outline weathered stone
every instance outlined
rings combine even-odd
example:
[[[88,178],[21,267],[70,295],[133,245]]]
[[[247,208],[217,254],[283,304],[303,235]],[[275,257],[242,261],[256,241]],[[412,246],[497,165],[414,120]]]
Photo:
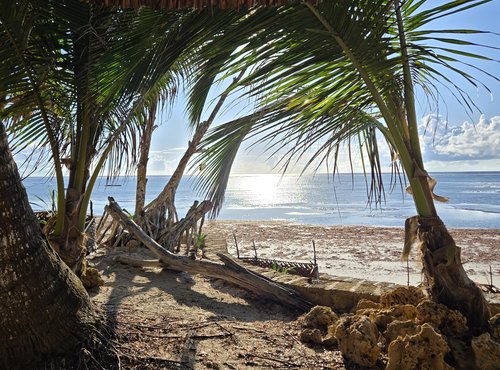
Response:
[[[490,333],[484,333],[478,337],[474,337],[471,343],[472,347],[475,357],[477,367],[482,370],[500,370],[500,343],[492,339]]]
[[[336,327],[336,323],[335,323],[331,325],[330,325],[327,330],[327,336],[331,336],[334,337],[335,335]]]
[[[334,313],[330,307],[322,306],[314,306],[304,317],[304,326],[311,328],[315,328],[323,330],[326,330],[329,326],[333,324],[338,320],[338,316]]]
[[[421,327],[411,320],[402,321],[396,320],[388,324],[387,328],[383,334],[385,338],[387,343],[389,343],[399,337],[404,337],[407,335],[413,335],[420,331]]]
[[[100,275],[98,270],[84,262],[82,266],[81,274],[80,278],[85,288],[90,289],[95,287],[102,286],[104,285],[104,281]]]
[[[468,331],[466,318],[458,311],[450,309],[443,305],[433,301],[425,300],[420,303],[417,307],[417,321],[419,324],[428,323],[446,335],[456,337],[461,337]]]
[[[449,350],[446,340],[439,334],[435,331],[431,325],[426,323],[421,326],[420,331],[414,335],[408,335],[404,337],[399,337],[390,343],[388,350],[388,361],[386,370],[420,370],[424,369],[431,370],[453,370],[453,368],[444,361],[444,357]]]
[[[369,309],[379,309],[383,306],[381,304],[367,299],[361,299],[358,303],[356,307],[356,311],[360,310]]]
[[[500,313],[499,313],[490,318],[489,322],[491,329],[491,335],[494,340],[500,342]]]
[[[376,324],[379,330],[383,332],[391,322],[397,320],[401,321],[414,320],[416,317],[417,312],[415,306],[409,305],[397,305],[389,308],[381,309],[366,309],[357,311],[357,315],[364,315],[370,317],[372,321]]]
[[[378,342],[379,332],[376,325],[367,316],[349,315],[340,318],[336,325],[335,336],[338,342],[338,346],[343,355],[357,364],[364,366],[375,366],[381,349]]]
[[[307,329],[302,330],[300,334],[300,341],[304,343],[322,344],[322,335],[320,330],[318,329],[311,329],[305,328]]]
[[[335,337],[330,335],[328,335],[324,337],[322,341],[322,345],[326,348],[330,349],[336,347],[337,343],[337,341]]]
[[[425,298],[423,291],[419,288],[411,286],[406,287],[399,287],[386,293],[382,294],[380,298],[380,302],[384,307],[388,307],[396,305],[406,305],[408,304],[416,306]]]
[[[455,370],[467,370],[476,369],[474,354],[470,345],[469,345],[463,340],[451,337],[448,337],[447,340],[450,350],[449,360],[449,364],[454,367]]]

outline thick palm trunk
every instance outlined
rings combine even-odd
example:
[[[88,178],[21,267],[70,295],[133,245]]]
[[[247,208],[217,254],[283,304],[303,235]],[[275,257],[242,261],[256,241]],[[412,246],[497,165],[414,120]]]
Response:
[[[50,240],[51,245],[65,263],[76,274],[79,276],[86,253],[85,234],[78,226],[80,209],[79,205],[84,195],[73,188],[68,188],[66,196],[66,217],[62,234],[57,236],[51,235]]]
[[[488,305],[481,290],[466,274],[461,261],[461,249],[456,244],[449,232],[439,217],[418,217],[412,218],[417,225],[418,238],[420,242],[423,270],[428,290],[432,298],[450,308],[460,311],[467,319],[469,328],[473,331],[483,331],[488,328],[488,320],[490,316]]]
[[[43,239],[38,221],[29,205],[26,192],[21,182],[17,168],[9,151],[4,127],[0,122],[0,209],[2,214],[0,221],[0,368],[9,369],[27,367],[34,361],[41,357],[56,353],[64,353],[89,337],[94,332],[97,319],[97,313],[80,281],[59,258]]]

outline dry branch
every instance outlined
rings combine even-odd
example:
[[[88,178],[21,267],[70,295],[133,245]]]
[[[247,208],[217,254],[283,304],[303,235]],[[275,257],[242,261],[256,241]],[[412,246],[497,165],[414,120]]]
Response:
[[[210,277],[218,278],[249,290],[259,296],[284,304],[290,305],[301,310],[308,310],[312,305],[297,292],[294,290],[277,283],[260,274],[251,271],[243,267],[227,256],[218,254],[224,263],[219,263],[206,260],[195,260],[169,252],[150,237],[132,220],[126,215],[115,201],[110,196],[109,203],[105,208],[108,213],[120,224],[140,241],[157,256],[162,263],[169,269],[177,271],[183,271],[191,273],[198,273]]]

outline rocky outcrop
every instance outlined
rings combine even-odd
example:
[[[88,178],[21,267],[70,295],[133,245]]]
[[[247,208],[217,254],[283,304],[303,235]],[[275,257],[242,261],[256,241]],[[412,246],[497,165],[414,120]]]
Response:
[[[449,350],[446,340],[439,334],[435,331],[431,325],[426,323],[421,326],[420,331],[414,335],[407,335],[404,337],[399,337],[390,343],[388,350],[388,361],[386,370],[419,370],[423,369],[442,370],[453,370],[453,368],[444,361],[444,357]]]
[[[500,369],[500,343],[492,339],[490,333],[484,333],[478,337],[473,338],[471,344],[475,357],[476,364],[479,369],[484,370],[496,370]]]
[[[421,327],[411,320],[402,321],[396,320],[388,324],[386,329],[383,334],[385,339],[388,344],[399,337],[404,337],[408,335],[413,335],[420,331]]]
[[[448,359],[450,365],[454,367],[455,370],[471,370],[477,368],[475,362],[474,354],[470,345],[470,340],[468,344],[465,340],[449,337],[447,339],[448,345],[450,348],[450,353]]]
[[[375,323],[365,316],[348,315],[339,319],[336,326],[334,335],[337,340],[339,349],[345,357],[358,364],[364,366],[375,366],[381,349],[379,342],[379,332]]]
[[[421,288],[411,286],[406,287],[399,287],[386,293],[382,294],[380,298],[380,302],[384,307],[388,307],[396,305],[410,305],[417,306],[421,301],[425,299],[425,296]]]
[[[392,322],[396,320],[402,321],[413,320],[416,318],[417,312],[415,306],[409,305],[397,305],[381,309],[366,309],[360,310],[356,312],[357,315],[361,315],[368,316],[377,326],[380,331],[385,331],[387,326]]]
[[[316,344],[321,344],[328,348],[332,348],[336,343],[336,339],[333,337],[332,328],[336,327],[334,325],[338,319],[338,315],[334,313],[330,307],[322,306],[315,306],[306,314],[301,318],[302,324],[306,328],[301,331],[300,339],[303,343]],[[322,334],[326,334],[324,338]]]
[[[370,300],[366,299],[361,299],[358,303],[356,307],[356,311],[367,309],[378,309],[382,308],[382,305],[380,303],[374,302]]]
[[[500,342],[500,314],[496,314],[496,315],[490,318],[489,322],[491,330],[491,336],[495,341]]]
[[[339,317],[328,307],[318,305],[300,319],[305,328],[300,335],[301,341],[321,346],[326,349],[339,349],[345,358],[359,365],[367,367],[381,366],[386,356],[379,356],[382,350],[387,353],[388,360],[386,370],[410,370],[431,369],[441,370],[500,369],[500,313],[490,319],[490,331],[472,340],[472,347],[465,317],[458,311],[450,309],[443,305],[430,300],[416,287],[396,289],[383,295],[378,303],[368,299],[359,300],[354,314],[346,314]]]
[[[338,315],[334,313],[330,307],[322,306],[315,306],[305,315],[303,319],[304,325],[309,328],[315,328],[320,329],[326,331],[329,326],[335,323],[338,319]]]
[[[90,289],[95,287],[104,286],[104,281],[100,275],[98,270],[88,264],[86,260],[82,265],[81,274],[80,278],[85,288]]]
[[[323,340],[321,331],[318,329],[311,329],[307,328],[303,330],[302,329],[300,336],[300,341],[304,343],[315,344],[321,344]]]
[[[429,300],[425,300],[418,304],[417,309],[417,323],[422,324],[427,322],[444,334],[448,336],[457,337],[462,337],[468,331],[466,318],[458,311],[452,310],[441,304]]]

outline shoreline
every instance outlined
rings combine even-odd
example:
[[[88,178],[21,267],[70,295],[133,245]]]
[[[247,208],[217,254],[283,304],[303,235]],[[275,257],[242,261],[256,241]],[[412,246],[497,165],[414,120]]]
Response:
[[[213,220],[209,220],[206,222],[223,223],[259,223],[296,224],[301,226],[324,227],[362,227],[371,228],[404,229],[404,219],[402,222],[401,226],[384,225],[380,225],[372,224],[374,225],[356,224],[331,224],[311,223],[307,223],[295,220],[279,219],[224,219],[218,218]],[[449,231],[458,230],[458,231],[471,230],[477,231],[478,230],[488,230],[497,231],[500,235],[500,227],[491,228],[485,227],[450,227],[446,226]]]
[[[396,283],[406,285],[409,277],[411,286],[422,282],[421,271],[417,250],[412,250],[408,264],[400,259],[404,238],[404,227],[337,225],[319,225],[305,224],[292,221],[262,220],[212,220],[205,223],[204,232],[208,235],[212,233],[225,239],[230,254],[236,256],[233,232],[236,236],[241,256],[254,256],[253,242],[255,242],[258,257],[294,261],[308,262],[313,260],[312,240],[315,242],[319,272],[335,276],[345,276],[370,280]],[[471,279],[481,284],[489,284],[492,276],[494,286],[500,285],[500,229],[450,228],[450,231],[458,246],[462,248],[462,259],[464,267]]]

